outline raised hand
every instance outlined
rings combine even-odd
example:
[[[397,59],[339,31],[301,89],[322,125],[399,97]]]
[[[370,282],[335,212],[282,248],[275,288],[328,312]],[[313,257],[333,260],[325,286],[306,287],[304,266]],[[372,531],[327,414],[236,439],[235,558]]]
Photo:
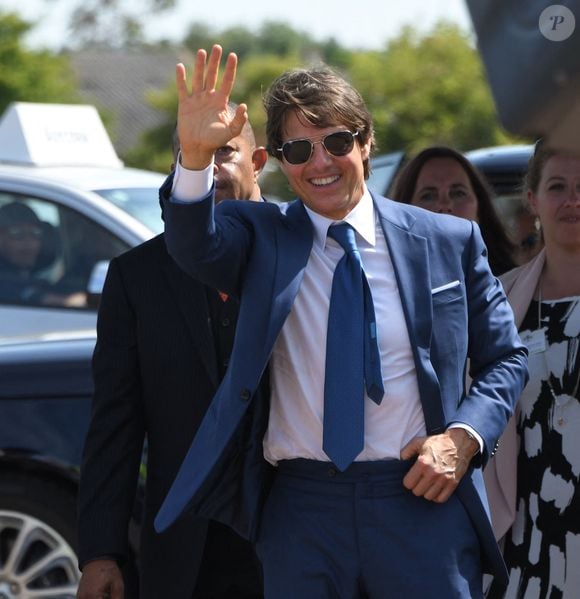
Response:
[[[221,86],[217,88],[217,84],[222,53],[222,48],[218,45],[214,45],[208,58],[205,49],[197,50],[190,92],[188,88],[185,66],[180,62],[176,67],[176,80],[179,104],[178,109],[178,133],[181,150],[181,163],[186,169],[199,170],[206,168],[210,163],[215,151],[228,143],[230,139],[239,135],[247,119],[247,108],[245,104],[240,104],[235,113],[231,114],[228,108],[229,97],[234,84],[237,65],[237,56],[231,52],[226,59]]]

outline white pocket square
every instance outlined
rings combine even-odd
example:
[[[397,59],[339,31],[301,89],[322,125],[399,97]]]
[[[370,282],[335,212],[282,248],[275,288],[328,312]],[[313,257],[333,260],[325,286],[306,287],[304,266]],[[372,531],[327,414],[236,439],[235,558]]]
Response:
[[[455,287],[460,285],[460,281],[459,280],[455,280],[441,286],[434,288],[431,290],[431,294],[434,295],[441,292]]]

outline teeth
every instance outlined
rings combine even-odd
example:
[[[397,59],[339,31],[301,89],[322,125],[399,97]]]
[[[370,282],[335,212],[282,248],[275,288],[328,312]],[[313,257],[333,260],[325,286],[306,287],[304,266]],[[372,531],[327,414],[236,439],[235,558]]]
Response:
[[[339,179],[339,176],[333,176],[329,177],[313,179],[312,178],[311,183],[318,186],[327,185],[334,182]]]

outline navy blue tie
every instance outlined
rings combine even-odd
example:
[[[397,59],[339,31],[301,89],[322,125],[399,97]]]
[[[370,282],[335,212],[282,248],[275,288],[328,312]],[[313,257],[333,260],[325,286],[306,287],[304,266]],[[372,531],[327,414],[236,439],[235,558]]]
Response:
[[[363,270],[355,238],[355,232],[346,222],[329,227],[328,235],[337,241],[346,252],[336,266],[333,279],[329,311],[326,356],[323,431],[323,451],[341,471],[345,470],[360,453],[364,445],[364,396],[365,386],[368,395],[375,403],[380,404],[384,391],[376,332],[376,323],[373,302],[367,279]]]

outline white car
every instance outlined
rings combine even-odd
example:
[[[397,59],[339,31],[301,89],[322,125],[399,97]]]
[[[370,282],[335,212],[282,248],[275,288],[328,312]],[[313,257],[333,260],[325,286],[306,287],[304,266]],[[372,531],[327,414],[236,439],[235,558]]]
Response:
[[[46,115],[46,105],[18,105],[18,110],[7,111],[0,124],[0,337],[41,335],[61,331],[95,330],[98,299],[108,262],[113,257],[149,239],[163,230],[157,191],[165,178],[163,174],[123,167],[105,136],[105,152],[91,137],[93,130],[86,130],[87,113],[83,111],[79,129],[70,115],[88,107],[61,106],[61,113],[66,115],[65,125],[59,124],[51,104]],[[44,116],[42,123],[26,123],[27,108]],[[67,157],[59,158],[57,150],[45,140],[66,143]],[[44,133],[44,140],[30,140],[29,129],[37,135],[40,128]],[[41,146],[45,142],[44,155],[40,157],[29,148]],[[80,140],[84,145],[76,151],[73,146]],[[87,146],[95,154],[87,153]]]

